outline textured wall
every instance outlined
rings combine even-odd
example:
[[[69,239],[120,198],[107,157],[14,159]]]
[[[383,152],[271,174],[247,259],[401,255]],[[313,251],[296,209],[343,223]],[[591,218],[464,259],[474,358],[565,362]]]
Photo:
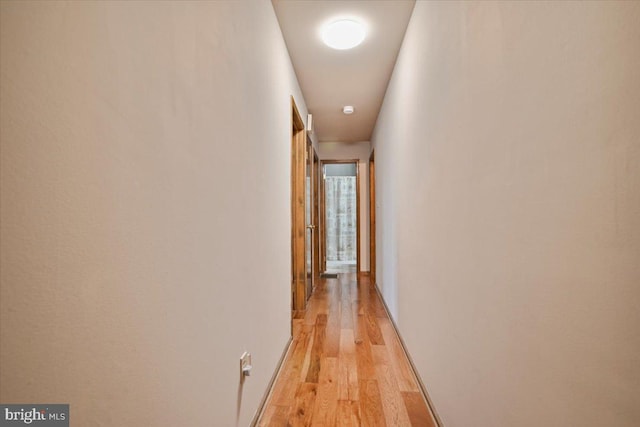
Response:
[[[601,426],[640,426],[640,119],[640,54],[640,2],[417,2],[372,140],[376,151],[378,210],[378,280],[412,356],[444,422],[448,427]]]
[[[1,185],[0,402],[70,402],[72,424],[81,426],[248,426],[287,341],[290,330],[290,94],[294,94],[302,116],[307,114],[271,4],[265,1],[219,2],[2,2],[1,7]],[[239,390],[238,358],[245,349],[253,352],[254,373]]]

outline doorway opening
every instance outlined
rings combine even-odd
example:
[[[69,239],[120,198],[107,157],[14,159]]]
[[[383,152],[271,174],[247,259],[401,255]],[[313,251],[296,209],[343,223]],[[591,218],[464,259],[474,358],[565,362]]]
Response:
[[[346,161],[324,161],[322,179],[322,214],[323,224],[321,228],[322,234],[322,266],[325,274],[331,274],[360,271],[359,186],[358,161],[353,159]]]

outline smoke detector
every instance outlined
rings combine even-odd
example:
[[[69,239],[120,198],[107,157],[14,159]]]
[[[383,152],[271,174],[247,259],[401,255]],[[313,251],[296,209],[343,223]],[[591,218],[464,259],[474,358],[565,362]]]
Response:
[[[354,107],[352,106],[344,106],[343,108],[343,112],[345,115],[349,115],[354,113]]]

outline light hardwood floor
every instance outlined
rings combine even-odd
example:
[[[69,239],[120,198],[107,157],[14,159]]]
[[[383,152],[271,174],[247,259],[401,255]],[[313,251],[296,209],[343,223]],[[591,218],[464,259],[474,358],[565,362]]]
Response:
[[[306,312],[294,320],[293,341],[258,426],[408,426],[435,427],[435,423],[419,389],[416,379],[376,290],[370,285],[368,276],[362,276],[356,281],[356,273],[342,273],[335,279],[322,279],[311,296]]]

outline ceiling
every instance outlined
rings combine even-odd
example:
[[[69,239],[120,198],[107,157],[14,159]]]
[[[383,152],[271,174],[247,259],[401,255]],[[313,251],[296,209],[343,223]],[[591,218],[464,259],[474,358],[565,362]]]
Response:
[[[272,0],[273,5],[308,109],[313,115],[315,133],[320,142],[353,142],[370,140],[383,99],[415,2],[411,0],[370,1],[298,0]],[[367,28],[367,36],[361,45],[349,50],[335,50],[323,44],[320,34],[321,26],[338,18],[350,18],[362,22]],[[341,108],[347,104],[356,107],[353,115],[344,115]]]

